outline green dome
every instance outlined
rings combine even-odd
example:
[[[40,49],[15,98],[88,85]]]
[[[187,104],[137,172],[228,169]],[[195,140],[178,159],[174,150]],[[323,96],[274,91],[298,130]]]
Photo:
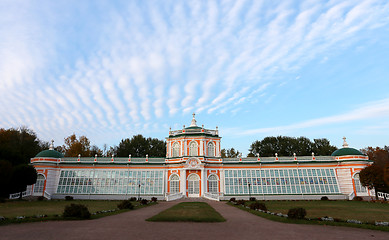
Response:
[[[192,126],[184,128],[187,130],[194,129],[202,129],[202,127],[195,126]]]
[[[34,157],[39,158],[44,158],[46,157],[51,158],[63,158],[63,156],[60,152],[53,150],[45,150],[40,152]]]
[[[339,149],[335,151],[330,155],[333,156],[339,156],[356,155],[365,155],[358,150],[353,148],[342,148],[340,149]]]

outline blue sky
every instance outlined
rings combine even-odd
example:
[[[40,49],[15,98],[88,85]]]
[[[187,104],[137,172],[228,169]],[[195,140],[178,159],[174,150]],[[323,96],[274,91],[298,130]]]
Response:
[[[170,128],[177,129],[189,124],[194,111],[198,124],[213,129],[218,125],[222,138],[222,148],[233,147],[246,154],[251,143],[264,137],[281,135],[313,138],[327,138],[339,148],[345,135],[351,147],[382,146],[389,144],[389,1],[383,1],[187,1],[12,1],[0,0],[0,128],[26,126],[34,130],[43,141],[54,139],[56,145],[62,145],[64,138],[72,134],[85,135],[96,145],[117,145],[121,139],[137,134],[164,139]]]

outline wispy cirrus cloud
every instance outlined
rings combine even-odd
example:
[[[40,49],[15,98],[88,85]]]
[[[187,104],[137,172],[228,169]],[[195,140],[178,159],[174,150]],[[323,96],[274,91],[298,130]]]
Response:
[[[341,114],[335,115],[312,119],[288,125],[277,126],[264,128],[252,129],[249,130],[235,129],[232,131],[228,130],[226,131],[228,134],[245,136],[249,135],[266,134],[287,134],[293,131],[303,129],[307,129],[315,127],[328,125],[333,124],[352,123],[356,121],[367,119],[381,119],[389,117],[389,98],[378,101],[368,103],[363,106],[358,107],[352,110]],[[388,126],[385,127],[381,126],[378,128],[387,128]]]
[[[0,92],[4,99],[0,102],[1,126],[29,125],[41,133],[47,132],[46,137],[53,131],[65,132],[69,129],[84,131],[95,131],[132,132],[158,128],[167,123],[162,121],[165,117],[176,117],[193,111],[209,114],[245,111],[245,104],[270,102],[278,94],[270,91],[271,87],[282,85],[283,81],[274,76],[281,73],[295,73],[313,59],[322,59],[324,54],[338,51],[363,38],[359,33],[371,31],[388,25],[389,5],[386,1],[366,1],[357,2],[351,1],[322,1],[316,2],[284,1],[279,3],[263,1],[233,1],[131,2],[85,4],[83,10],[74,11],[71,3],[49,4],[43,10],[34,5],[24,4],[19,8],[11,1],[0,5]],[[305,121],[301,126],[316,125],[348,119],[346,115],[317,120]],[[291,84],[298,84],[300,78],[290,80]],[[300,128],[298,123],[284,128]],[[87,11],[88,7],[93,7],[93,12]],[[80,31],[68,30],[80,27]],[[51,24],[45,24],[47,18]]]

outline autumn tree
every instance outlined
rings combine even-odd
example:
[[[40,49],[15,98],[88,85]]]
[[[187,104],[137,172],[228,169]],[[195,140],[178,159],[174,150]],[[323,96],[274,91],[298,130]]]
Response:
[[[384,148],[376,147],[377,148],[368,147],[360,150],[369,157],[369,159],[373,161],[372,165],[365,168],[359,173],[360,179],[362,185],[371,189],[375,188],[377,193],[377,191],[389,192],[389,186],[388,182],[389,178],[389,147],[385,146]]]
[[[164,141],[154,138],[146,138],[139,134],[140,135],[134,135],[131,139],[127,138],[126,139],[122,139],[118,146],[112,149],[115,155],[119,157],[128,157],[130,153],[132,157],[145,157],[147,153],[151,157],[164,157],[166,154],[166,144]]]
[[[231,149],[222,149],[221,152],[221,157],[224,158],[237,158],[241,153],[233,148],[229,148]]]
[[[80,136],[77,140],[77,138],[76,134],[73,134],[68,137],[64,139],[64,144],[62,148],[66,157],[77,157],[80,153],[81,155],[82,156],[89,156],[91,155],[91,151],[90,140],[85,136]]]

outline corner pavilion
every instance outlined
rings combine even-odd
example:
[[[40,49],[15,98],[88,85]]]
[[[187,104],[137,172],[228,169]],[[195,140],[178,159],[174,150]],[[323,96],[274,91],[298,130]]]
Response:
[[[56,199],[62,199],[66,196],[72,196],[76,199],[126,199],[130,197],[150,198],[155,196],[159,199],[172,200],[183,198],[206,198],[216,200],[226,200],[234,197],[239,199],[253,197],[260,199],[319,199],[323,196],[333,199],[351,199],[355,196],[373,196],[374,193],[361,186],[359,179],[359,171],[373,163],[359,151],[349,147],[344,138],[343,148],[337,150],[330,156],[304,156],[276,157],[221,158],[221,140],[218,129],[212,130],[197,126],[194,114],[189,128],[184,126],[182,130],[169,131],[169,135],[166,139],[167,149],[166,158],[152,158],[147,156],[143,158],[96,157],[65,157],[54,149],[52,143],[49,150],[44,150],[31,159],[31,163],[36,169],[38,173],[38,179],[35,185],[29,188],[32,195]]]

